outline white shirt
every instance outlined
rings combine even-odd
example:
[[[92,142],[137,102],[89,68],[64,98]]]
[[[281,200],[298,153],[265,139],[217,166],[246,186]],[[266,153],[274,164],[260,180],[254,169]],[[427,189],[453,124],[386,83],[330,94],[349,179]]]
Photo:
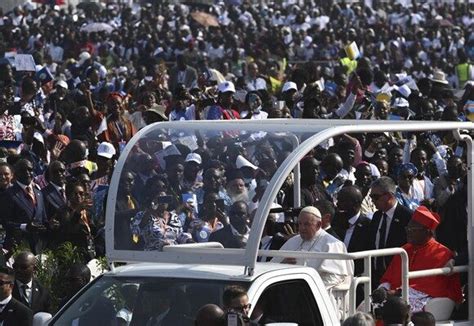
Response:
[[[12,299],[12,295],[11,295],[4,299],[5,300],[0,301],[0,313],[3,312],[3,311],[5,307],[11,300]]]
[[[348,221],[350,225],[348,229],[346,231],[344,239],[344,243],[347,249],[349,246],[349,244],[353,233],[355,228],[355,225],[360,215],[360,212],[358,212],[358,213],[349,219]]]
[[[385,243],[386,243],[390,227],[394,214],[396,208],[398,204],[398,202],[396,202],[395,205],[386,212],[384,213],[387,215],[386,222]],[[379,249],[380,231],[382,225],[383,219],[384,218],[381,218],[379,223],[378,230],[376,236],[376,248]]]
[[[23,287],[25,285],[26,285],[26,290],[25,288],[26,295],[26,299],[29,304],[31,304],[32,296],[32,280],[29,282],[25,284],[23,283],[18,280],[16,280],[16,282],[19,292],[22,297],[24,296]]]
[[[264,79],[257,77],[259,78],[253,79],[251,79],[246,83],[246,87],[248,91],[252,91],[265,90],[267,89],[266,81]]]
[[[65,186],[62,187],[55,184],[56,183],[50,182],[52,185],[58,192],[58,193],[62,194],[61,193],[62,190],[65,195]]]
[[[325,285],[328,290],[333,287],[343,283],[346,277],[353,275],[353,261],[335,260],[318,258],[305,261],[307,260],[297,259],[297,264],[309,266],[315,268],[320,275]],[[300,235],[295,236],[286,241],[280,250],[320,252],[341,253],[348,253],[345,244],[329,234],[320,228],[312,239],[307,241],[303,240]],[[271,262],[281,262],[284,258],[274,257]]]

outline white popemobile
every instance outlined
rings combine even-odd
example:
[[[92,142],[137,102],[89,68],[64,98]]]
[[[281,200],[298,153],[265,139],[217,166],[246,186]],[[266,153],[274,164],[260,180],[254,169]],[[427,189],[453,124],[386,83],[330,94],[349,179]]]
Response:
[[[290,173],[294,172],[294,206],[299,207],[301,202],[299,161],[314,147],[344,133],[378,133],[392,131],[452,131],[457,139],[466,143],[468,151],[468,216],[469,266],[454,267],[456,272],[469,272],[469,302],[474,302],[473,240],[472,173],[473,162],[472,139],[464,132],[474,130],[474,124],[469,122],[420,122],[337,120],[275,120],[258,121],[194,121],[158,123],[145,127],[128,143],[118,162],[113,175],[108,196],[106,215],[106,251],[111,270],[97,278],[78,293],[50,320],[41,313],[35,317],[35,325],[108,325],[115,323],[125,325],[149,325],[150,321],[170,313],[182,316],[180,325],[193,325],[195,314],[200,307],[208,303],[222,304],[222,293],[227,285],[239,285],[247,289],[251,306],[251,318],[258,319],[263,313],[273,324],[288,325],[339,325],[340,321],[355,312],[355,289],[358,284],[364,284],[366,302],[361,309],[369,311],[370,267],[372,257],[388,255],[400,255],[402,259],[402,297],[408,298],[408,278],[451,273],[449,268],[408,273],[407,253],[401,247],[345,254],[272,251],[259,249],[266,219],[279,190]],[[277,154],[289,152],[272,177],[260,201],[252,224],[245,249],[225,249],[218,243],[175,244],[164,247],[162,251],[133,250],[125,244],[131,240],[127,232],[117,231],[120,224],[116,212],[116,203],[122,172],[136,167],[135,152],[142,150],[154,153],[160,165],[164,165],[167,152],[174,152],[183,144],[193,152],[205,140],[221,136],[227,143],[238,143],[247,150],[247,155],[257,160],[261,149],[257,146],[263,138]],[[295,257],[302,261],[317,258],[352,260],[363,257],[365,269],[363,276],[350,279],[333,290],[338,309],[333,304],[318,273],[312,267],[258,262],[258,256]],[[426,309],[434,313],[440,325],[474,325],[474,304],[469,305],[469,321],[447,321],[455,304],[446,298],[437,298],[427,304]]]

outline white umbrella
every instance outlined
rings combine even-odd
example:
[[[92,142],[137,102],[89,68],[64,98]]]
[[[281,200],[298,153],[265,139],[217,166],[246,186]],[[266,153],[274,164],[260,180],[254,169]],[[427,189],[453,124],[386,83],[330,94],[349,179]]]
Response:
[[[95,23],[90,23],[86,25],[82,26],[80,30],[88,33],[95,32],[100,32],[104,31],[107,33],[111,33],[114,29],[112,26],[106,23],[100,22],[93,22]]]

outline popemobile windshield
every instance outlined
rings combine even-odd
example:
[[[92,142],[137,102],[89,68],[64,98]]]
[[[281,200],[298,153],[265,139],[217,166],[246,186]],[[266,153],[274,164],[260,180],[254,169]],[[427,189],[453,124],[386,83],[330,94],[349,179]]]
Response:
[[[449,131],[472,130],[473,124],[469,122],[414,122],[385,121],[383,125],[376,121],[364,121],[363,125],[358,120],[314,120],[310,121],[276,119],[261,121],[186,121],[158,123],[145,127],[128,143],[117,164],[111,181],[106,213],[106,249],[109,262],[162,262],[185,263],[228,264],[243,266],[250,275],[257,259],[260,242],[266,219],[271,209],[276,207],[275,202],[279,191],[292,181],[294,190],[291,198],[285,201],[293,205],[278,210],[286,212],[285,217],[292,217],[291,210],[301,206],[299,161],[310,151],[319,146],[325,148],[331,146],[334,137],[347,133],[355,134],[368,132],[445,130]],[[204,197],[204,191],[194,183],[185,185],[190,161],[194,161],[200,168],[214,167],[216,171],[216,182],[222,183],[227,174],[222,170],[231,168],[239,171],[247,184],[250,209],[254,211],[248,236],[242,240],[242,248],[211,248],[204,243],[203,247],[186,245],[186,250],[178,250],[181,245],[200,241],[200,235],[206,240],[206,229],[200,229],[194,234],[187,232],[192,219],[201,218],[209,208],[205,202],[214,202],[214,209],[222,214],[224,223],[232,199],[218,191],[213,201]],[[169,223],[175,236],[169,236],[165,233],[161,239],[149,239],[143,230],[144,220],[143,215],[135,209],[129,195],[137,201],[142,209],[160,207],[168,212],[174,212],[168,217],[174,220]],[[135,175],[134,184],[130,185],[130,171]],[[197,171],[196,180],[202,183],[203,176]],[[168,173],[167,183],[159,174]],[[221,161],[209,159],[211,153]],[[154,168],[160,172],[150,174]]]

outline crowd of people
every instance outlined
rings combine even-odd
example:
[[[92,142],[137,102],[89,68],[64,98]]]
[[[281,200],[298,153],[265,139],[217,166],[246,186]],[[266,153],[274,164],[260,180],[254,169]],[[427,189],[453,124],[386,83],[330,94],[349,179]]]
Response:
[[[4,261],[10,265],[15,248],[28,248],[34,255],[69,241],[82,252],[83,262],[104,255],[105,203],[115,162],[137,131],[155,122],[192,120],[331,119],[468,121],[474,113],[473,71],[470,61],[474,55],[473,10],[470,4],[406,1],[353,3],[303,0],[262,3],[243,1],[240,5],[221,3],[205,7],[156,3],[139,6],[89,4],[76,9],[26,3],[0,15],[0,181]],[[406,246],[408,251],[421,244],[446,250],[443,258],[426,253],[422,268],[465,263],[467,255],[466,217],[466,147],[447,132],[386,133],[380,134],[344,134],[312,150],[300,163],[303,222],[293,220],[293,177],[290,173],[273,204],[287,213],[271,213],[261,240],[263,249],[286,248],[345,252]],[[292,151],[291,139],[277,134],[230,131],[221,134],[171,133],[138,143],[128,157],[117,194],[114,248],[130,250],[160,250],[168,244],[215,241],[227,248],[245,248],[253,215],[266,186],[278,167]],[[319,262],[314,264],[330,287],[343,281],[345,275],[361,274],[363,266],[356,262],[355,267]],[[399,285],[385,273],[396,276],[396,260],[376,259],[373,276],[390,292]],[[430,287],[412,285],[421,310],[427,299],[442,295]],[[460,292],[445,294],[461,304]],[[326,245],[314,242],[323,231]],[[360,54],[350,52],[346,45],[355,44]],[[19,57],[33,59],[32,70]],[[414,216],[435,216],[433,222]]]

